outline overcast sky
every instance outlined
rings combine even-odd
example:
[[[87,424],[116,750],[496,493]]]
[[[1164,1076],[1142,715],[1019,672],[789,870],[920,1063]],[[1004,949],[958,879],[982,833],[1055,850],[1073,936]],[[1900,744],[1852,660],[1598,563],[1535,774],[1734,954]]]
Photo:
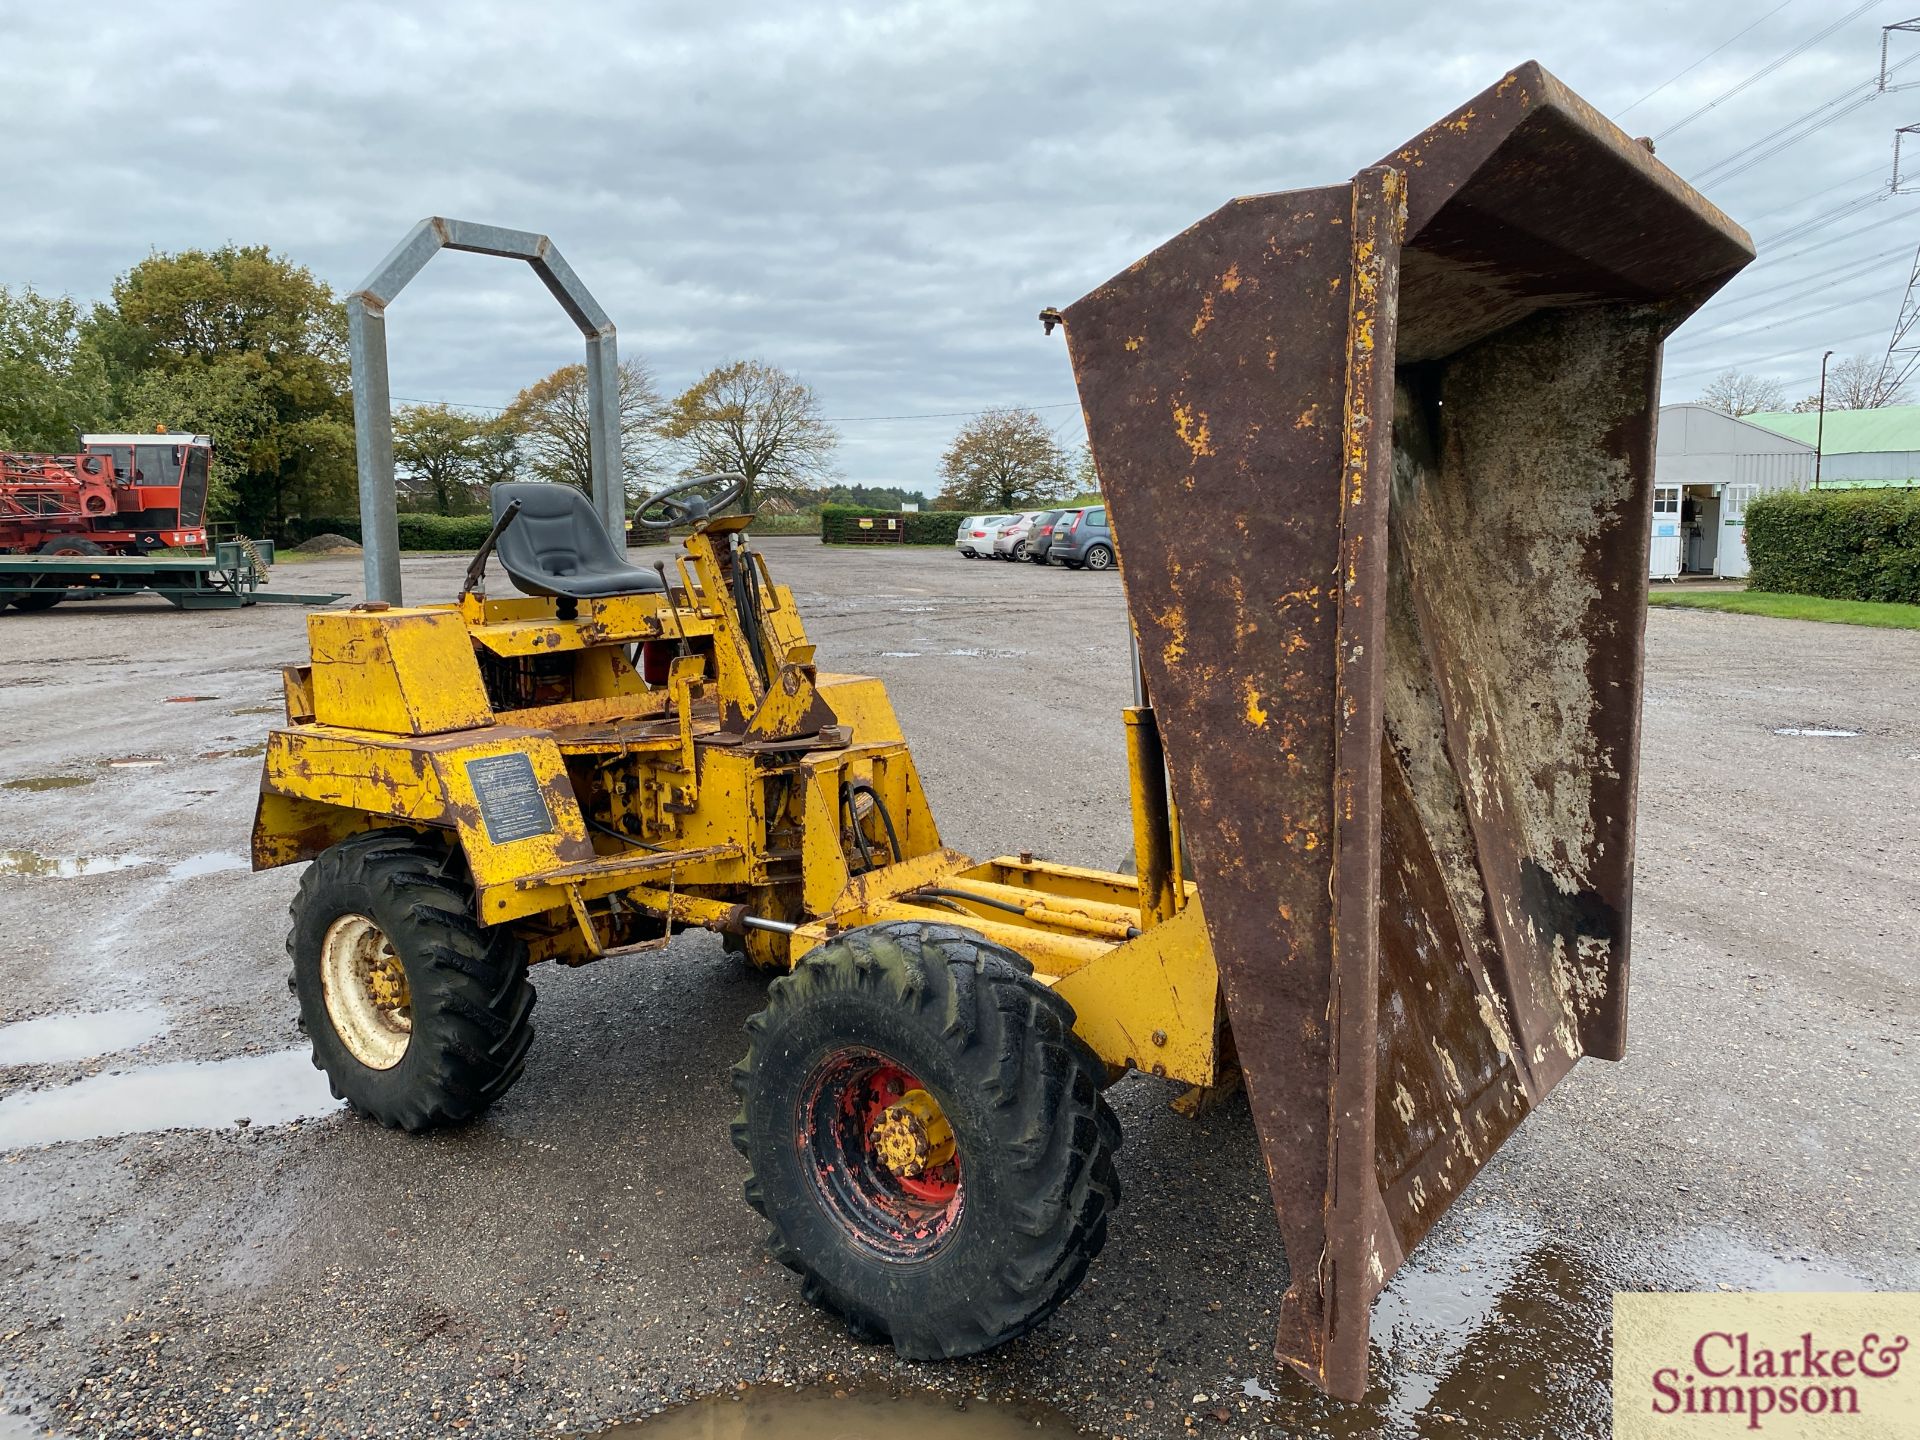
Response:
[[[1694,4],[1296,3],[750,5],[430,4],[69,4],[0,0],[0,43],[11,91],[1,146],[0,282],[95,299],[148,250],[263,242],[350,291],[416,219],[434,213],[547,232],[617,322],[622,355],[643,357],[670,394],[722,359],[756,355],[809,379],[842,425],[847,479],[927,488],[959,417],[872,420],[1022,403],[1081,438],[1065,344],[1042,336],[1036,311],[1070,301],[1233,195],[1342,180],[1527,59],[1537,58],[1751,229],[1762,257],[1670,343],[1666,399],[1692,399],[1715,370],[1736,365],[1778,377],[1793,398],[1814,388],[1821,350],[1883,352],[1920,237],[1912,198],[1885,197],[1896,126],[1920,120],[1920,90],[1875,94],[1883,27],[1920,10],[1913,0],[1695,0]],[[523,265],[443,253],[389,311],[395,395],[498,406],[529,380],[579,357],[579,337]],[[1894,64],[1919,81],[1920,34],[1893,35]],[[1818,128],[1775,154],[1773,133],[1809,115]]]

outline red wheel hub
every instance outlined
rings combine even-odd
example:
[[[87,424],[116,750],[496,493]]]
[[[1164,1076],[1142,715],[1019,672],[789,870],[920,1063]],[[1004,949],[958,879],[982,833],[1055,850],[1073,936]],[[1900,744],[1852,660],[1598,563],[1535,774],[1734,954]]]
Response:
[[[885,1062],[867,1077],[865,1084],[849,1086],[846,1092],[849,1114],[856,1115],[871,1140],[876,1128],[891,1109],[911,1092],[925,1090],[919,1081],[898,1066]],[[951,1159],[919,1176],[893,1174],[894,1183],[911,1196],[927,1204],[945,1206],[954,1200],[959,1190],[959,1157],[956,1149]]]
[[[940,1246],[958,1220],[964,1203],[961,1155],[942,1111],[917,1078],[900,1064],[873,1051],[848,1049],[830,1054],[817,1066],[800,1108],[801,1142],[817,1192],[830,1216],[865,1247],[896,1259],[917,1259]]]

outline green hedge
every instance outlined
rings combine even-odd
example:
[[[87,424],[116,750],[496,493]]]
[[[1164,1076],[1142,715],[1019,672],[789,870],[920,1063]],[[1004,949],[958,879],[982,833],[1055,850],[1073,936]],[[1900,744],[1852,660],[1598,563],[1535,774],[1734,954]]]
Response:
[[[397,516],[401,549],[415,551],[475,551],[483,541],[492,525],[488,514],[453,517],[403,512]],[[277,541],[288,549],[318,534],[337,534],[362,544],[361,521],[356,517],[335,516],[291,519],[284,524]],[[815,513],[756,517],[751,533],[755,535],[817,535],[823,532],[821,517]],[[676,529],[674,539],[688,533]]]
[[[757,514],[749,534],[757,536],[802,535],[806,536],[821,535],[823,526],[822,517],[818,511],[779,515]]]
[[[1862,601],[1920,604],[1920,488],[1772,492],[1750,502],[1745,515],[1751,570],[1749,589]]]
[[[491,517],[486,514],[452,517],[429,514],[403,512],[397,516],[400,548],[409,551],[472,551],[478,548],[491,528]],[[285,546],[296,545],[317,534],[330,533],[341,535],[357,543],[363,540],[359,517],[315,517],[288,520],[278,541]]]
[[[932,511],[903,512],[896,510],[837,505],[826,505],[821,510],[821,534],[824,543],[860,543],[861,537],[868,533],[859,526],[860,518],[893,519],[902,522],[905,531],[903,543],[918,545],[950,545],[959,526],[967,517],[964,512]]]

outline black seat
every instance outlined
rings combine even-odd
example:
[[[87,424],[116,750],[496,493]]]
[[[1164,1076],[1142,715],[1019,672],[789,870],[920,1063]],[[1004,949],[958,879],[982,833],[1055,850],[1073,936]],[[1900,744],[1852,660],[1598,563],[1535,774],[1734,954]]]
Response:
[[[496,554],[517,588],[524,593],[577,599],[618,597],[663,592],[664,584],[658,572],[630,565],[608,537],[593,506],[581,491],[561,483],[502,483],[491,486],[491,510],[496,523],[512,501],[520,501],[520,513],[499,538]]]

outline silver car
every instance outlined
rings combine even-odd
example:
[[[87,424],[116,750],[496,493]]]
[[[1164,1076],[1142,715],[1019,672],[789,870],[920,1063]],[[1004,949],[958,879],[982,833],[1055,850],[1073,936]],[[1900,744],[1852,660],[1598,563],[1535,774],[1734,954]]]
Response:
[[[1027,511],[1015,516],[1000,527],[995,534],[993,552],[996,558],[1013,561],[1027,559],[1029,533],[1034,522],[1046,511]]]
[[[964,558],[991,558],[994,553],[994,544],[999,526],[1015,518],[1008,514],[967,516],[956,532],[955,547]]]

